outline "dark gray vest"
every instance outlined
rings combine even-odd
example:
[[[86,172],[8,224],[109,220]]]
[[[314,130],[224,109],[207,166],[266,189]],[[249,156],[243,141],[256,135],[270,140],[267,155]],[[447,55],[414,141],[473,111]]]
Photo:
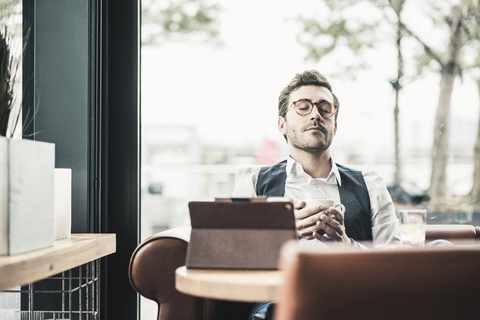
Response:
[[[342,186],[338,186],[341,202],[345,207],[345,228],[348,236],[356,241],[372,241],[372,232],[370,212],[370,200],[368,191],[361,171],[354,170],[337,164],[338,169],[341,177]],[[257,196],[284,196],[286,179],[286,160],[269,167],[262,167],[259,174],[257,182]]]

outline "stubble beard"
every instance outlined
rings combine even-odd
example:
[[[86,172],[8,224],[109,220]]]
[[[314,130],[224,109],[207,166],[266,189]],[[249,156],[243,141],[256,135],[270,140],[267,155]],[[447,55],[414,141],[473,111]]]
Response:
[[[295,129],[291,129],[287,127],[287,133],[286,133],[289,144],[293,147],[316,156],[321,156],[329,148],[333,141],[333,133],[327,132],[329,133],[322,133],[323,137],[319,136],[316,140],[314,137],[310,137],[310,139],[300,139],[299,135],[297,135],[297,131]]]

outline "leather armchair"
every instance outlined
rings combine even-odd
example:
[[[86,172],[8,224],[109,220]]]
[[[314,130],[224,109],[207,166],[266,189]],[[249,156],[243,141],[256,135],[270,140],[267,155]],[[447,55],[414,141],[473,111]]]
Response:
[[[235,320],[246,320],[253,304],[247,303],[242,303],[199,298],[180,293],[175,288],[175,269],[185,264],[186,253],[190,236],[191,227],[187,225],[158,233],[148,238],[138,245],[131,257],[129,268],[129,276],[132,287],[144,297],[154,301],[158,304],[158,320],[196,320],[200,319],[209,320],[224,319]],[[427,225],[426,242],[438,239],[444,239],[454,242],[470,239],[480,238],[480,229],[471,225]]]
[[[290,243],[282,248],[280,265],[284,272],[284,281],[274,313],[274,320],[321,319],[398,320],[411,319],[476,319],[480,313],[480,271],[480,246],[426,247],[420,250],[416,249],[355,251],[342,248],[320,249],[316,247],[300,247],[295,243]]]
[[[138,245],[131,257],[129,268],[129,277],[132,287],[140,294],[146,298],[155,301],[158,306],[157,320],[215,320],[219,319],[243,320],[247,319],[253,304],[200,298],[178,292],[175,288],[175,270],[179,267],[185,265],[186,254],[191,230],[190,225],[187,225],[158,233],[146,239]]]

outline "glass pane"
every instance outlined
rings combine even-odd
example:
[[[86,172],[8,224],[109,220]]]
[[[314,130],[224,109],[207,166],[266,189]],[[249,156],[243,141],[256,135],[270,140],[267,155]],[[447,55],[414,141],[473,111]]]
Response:
[[[439,142],[434,136],[436,112],[441,96],[441,68],[434,59],[421,56],[424,46],[414,37],[405,35],[401,45],[404,71],[399,83],[397,36],[394,11],[386,5],[385,10],[365,2],[336,11],[317,0],[285,1],[172,1],[155,8],[154,1],[143,0],[142,93],[142,240],[159,231],[189,223],[187,201],[198,198],[229,197],[233,193],[236,171],[241,167],[268,165],[287,158],[288,146],[277,128],[277,100],[280,93],[296,73],[315,68],[328,77],[340,101],[336,134],[331,149],[332,158],[338,163],[361,170],[378,172],[384,179],[394,199],[396,209],[421,207],[428,210],[428,223],[457,223],[480,224],[480,211],[477,198],[471,196],[479,114],[479,89],[476,78],[479,70],[455,78],[448,116],[448,152],[446,170],[446,192],[444,196],[429,199],[433,147]],[[447,52],[450,32],[448,24],[437,18],[450,13],[450,8],[431,7],[411,1],[402,8],[402,17],[420,39],[425,39],[439,54]],[[218,4],[221,9],[214,16],[213,29],[220,33],[213,39],[201,33],[184,34],[180,29],[188,16],[192,17],[199,3]],[[342,26],[353,32],[364,23],[372,33],[354,37],[327,35]],[[478,56],[478,38],[465,45],[465,61],[475,61]],[[399,88],[398,101],[398,167],[396,163],[395,114],[396,93]],[[174,11],[175,4],[190,3],[184,11]],[[156,313],[156,306],[150,311],[143,311],[146,319]],[[160,25],[162,21],[169,28],[167,34]],[[345,25],[335,24],[343,17]],[[151,36],[162,32],[163,36],[159,38]],[[159,14],[155,23],[150,17]],[[334,51],[327,50],[335,44]]]
[[[22,101],[22,51],[23,47],[22,26],[22,1],[18,0],[6,0],[0,2],[0,22],[1,30],[6,45],[5,50],[1,50],[3,61],[11,61],[8,63],[10,71],[8,73],[2,70],[2,77],[9,78],[8,87],[2,86],[2,91],[1,96],[5,97],[9,95],[3,94],[9,91],[14,92],[11,95],[12,99],[2,100],[1,104],[2,112],[0,112],[3,116],[8,116],[8,125],[6,129],[2,128],[0,135],[6,134],[7,137],[21,137],[21,114],[20,110]],[[2,84],[5,83],[5,79],[2,79]],[[7,115],[6,109],[10,110]],[[5,64],[2,69],[7,65]]]

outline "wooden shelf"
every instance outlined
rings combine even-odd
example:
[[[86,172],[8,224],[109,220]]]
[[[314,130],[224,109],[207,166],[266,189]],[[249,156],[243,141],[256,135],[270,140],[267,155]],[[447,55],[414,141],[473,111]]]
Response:
[[[55,241],[53,246],[48,248],[37,250],[23,254],[8,256],[0,256],[0,291],[10,289],[16,286],[31,283],[57,274],[113,253],[116,251],[116,234],[72,234],[71,238]]]

